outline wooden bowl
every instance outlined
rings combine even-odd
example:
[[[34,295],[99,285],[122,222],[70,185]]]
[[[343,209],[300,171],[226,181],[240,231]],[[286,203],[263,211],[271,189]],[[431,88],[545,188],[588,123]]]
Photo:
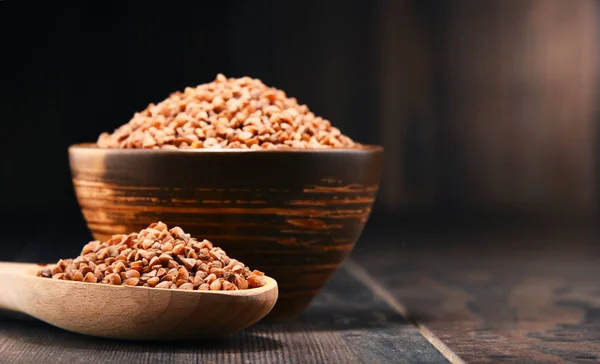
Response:
[[[76,195],[89,229],[95,239],[104,240],[114,234],[138,231],[159,220],[170,226],[178,226],[198,238],[206,238],[224,249],[227,254],[276,279],[279,286],[279,300],[269,317],[288,318],[297,316],[318,292],[352,249],[358,239],[369,216],[378,188],[382,166],[382,147],[370,146],[358,149],[292,150],[271,151],[235,150],[170,150],[103,149],[91,144],[82,144],[69,147],[69,159]]]

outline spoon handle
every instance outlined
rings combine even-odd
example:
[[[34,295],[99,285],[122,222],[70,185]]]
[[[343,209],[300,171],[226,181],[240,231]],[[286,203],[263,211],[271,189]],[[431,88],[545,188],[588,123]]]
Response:
[[[32,274],[32,270],[36,269],[36,264],[26,263],[0,262],[0,309],[9,310],[11,311],[22,312],[17,302],[18,302],[17,295],[19,291],[19,285],[24,284],[22,279],[20,277],[24,274]]]

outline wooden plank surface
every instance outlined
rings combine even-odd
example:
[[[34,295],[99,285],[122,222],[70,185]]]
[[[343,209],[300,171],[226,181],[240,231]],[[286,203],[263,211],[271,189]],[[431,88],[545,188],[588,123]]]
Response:
[[[93,338],[70,333],[32,320],[24,321],[7,318],[0,320],[0,363],[108,363],[334,363],[448,363],[445,357],[421,335],[414,326],[365,286],[342,269],[338,272],[325,289],[298,320],[261,323],[243,332],[220,340],[191,343],[136,343]]]
[[[242,333],[214,342],[178,344],[131,343],[97,339],[74,335],[41,323],[5,319],[0,321],[0,363],[77,362],[194,362],[374,363],[467,362],[532,362],[549,363],[558,362],[587,363],[600,361],[600,248],[598,233],[560,233],[550,230],[528,234],[504,230],[462,233],[432,228],[413,233],[372,234],[361,240],[348,263],[336,275],[304,314],[297,320],[262,323]],[[20,260],[35,261],[44,256],[67,256],[71,251],[69,245],[22,245],[28,253],[18,256]]]
[[[361,257],[360,264],[373,280],[382,286],[408,313],[409,318],[424,325],[456,354],[467,362],[532,362],[549,363],[558,362],[587,363],[600,361],[600,272],[598,239],[594,236],[561,235],[507,237],[495,232],[482,235],[450,236],[431,232],[423,234],[360,245],[355,254]]]

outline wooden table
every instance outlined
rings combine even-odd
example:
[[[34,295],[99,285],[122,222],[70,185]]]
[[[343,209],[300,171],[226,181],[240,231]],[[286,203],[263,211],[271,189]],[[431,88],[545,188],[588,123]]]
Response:
[[[587,363],[600,361],[600,248],[598,234],[593,231],[555,231],[542,230],[526,231],[494,230],[473,234],[447,232],[407,235],[401,240],[386,241],[382,239],[370,245],[362,245],[354,252],[368,272],[364,274],[364,281],[371,282],[386,302],[440,340],[456,355],[466,362],[486,362],[543,363],[562,362]]]
[[[35,321],[4,318],[0,320],[0,363],[149,363],[160,362],[269,363],[372,363],[549,362],[587,363],[600,361],[600,247],[595,232],[541,233],[537,231],[527,233],[504,230],[490,230],[477,233],[433,230],[427,231],[367,234],[361,241],[351,257],[307,310],[296,320],[261,323],[241,333],[216,341],[174,344],[135,343],[92,338],[69,333]],[[14,255],[19,260],[34,261],[43,256],[66,253],[56,251],[48,252],[43,243],[31,243],[26,250],[30,253]]]

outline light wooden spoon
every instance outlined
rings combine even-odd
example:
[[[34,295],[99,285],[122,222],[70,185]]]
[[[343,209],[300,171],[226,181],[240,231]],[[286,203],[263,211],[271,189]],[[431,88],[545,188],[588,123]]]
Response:
[[[183,340],[214,337],[238,331],[248,327],[266,316],[274,306],[278,296],[277,282],[268,276],[266,286],[246,290],[226,291],[194,291],[140,287],[121,286],[50,279],[35,276],[41,266],[34,264],[0,262],[0,308],[24,313],[63,329],[82,334],[110,338],[134,340]]]

